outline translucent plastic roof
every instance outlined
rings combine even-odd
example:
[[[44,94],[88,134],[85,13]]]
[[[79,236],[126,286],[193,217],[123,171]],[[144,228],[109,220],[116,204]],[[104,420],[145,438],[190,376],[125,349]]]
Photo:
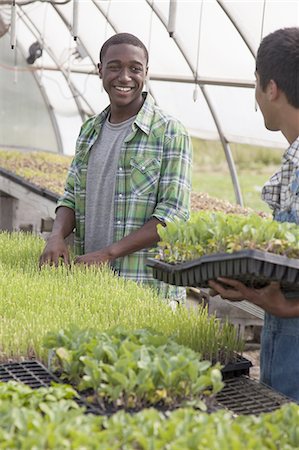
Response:
[[[243,142],[273,146],[287,145],[281,134],[265,130],[260,112],[255,110],[254,85],[255,55],[261,38],[275,29],[288,26],[299,26],[299,1],[295,0],[176,0],[59,0],[55,1],[15,0],[0,0],[0,145],[43,149],[72,154],[81,122],[91,115],[101,111],[109,102],[107,95],[102,89],[96,68],[100,48],[104,41],[116,32],[130,32],[138,36],[146,45],[150,53],[149,70],[150,79],[147,86],[159,105],[179,119],[186,125],[192,135],[210,139],[221,139],[224,146],[230,142]],[[27,61],[30,48],[35,42],[40,49],[35,62]],[[16,26],[14,26],[14,10],[16,15]]]

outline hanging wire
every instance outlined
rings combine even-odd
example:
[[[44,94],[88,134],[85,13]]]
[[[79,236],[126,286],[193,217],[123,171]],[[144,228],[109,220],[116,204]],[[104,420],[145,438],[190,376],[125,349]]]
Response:
[[[105,42],[107,38],[107,34],[109,22],[109,17],[111,4],[111,0],[109,0],[107,8],[106,20],[105,24],[104,35],[104,42]]]
[[[15,48],[14,55],[14,84],[17,84],[18,82],[18,64],[17,55],[18,51],[17,53],[17,48]]]
[[[46,26],[49,7],[49,6],[48,2],[45,6],[45,10],[44,13],[42,30],[41,37],[41,44],[42,50],[44,47],[46,32]],[[44,68],[43,70],[44,64],[44,58],[45,52],[42,53],[41,65],[40,76],[40,80],[42,79]]]
[[[148,52],[149,56],[151,54],[150,50],[151,46],[152,26],[153,22],[153,8],[150,8],[150,21],[149,26],[148,45]],[[150,83],[150,81],[149,72],[147,72],[145,83],[145,89],[148,93],[150,89],[149,85]],[[154,4],[154,0],[152,1],[152,5]]]
[[[11,6],[11,24],[10,39],[11,49],[14,49],[16,45],[16,18],[17,14],[16,9],[16,5],[15,0],[13,0]]]
[[[109,0],[107,8],[106,19],[104,33],[104,42],[106,41],[107,37],[108,28],[109,22],[109,17],[111,2],[111,0]],[[101,90],[102,94],[104,90],[103,84],[101,79]]]
[[[175,32],[175,28],[177,9],[177,0],[169,0],[169,13],[167,29],[168,32],[170,37],[173,37]]]
[[[70,35],[69,36],[69,45],[68,54],[67,58],[65,62],[67,62],[67,68],[66,70],[67,74],[67,78],[68,84],[70,80],[71,68],[71,64],[72,46],[72,39]]]
[[[72,33],[74,41],[76,41],[78,36],[78,14],[79,4],[79,0],[73,0],[73,18],[72,29]]]
[[[197,48],[196,70],[195,74],[195,84],[193,94],[193,101],[196,102],[198,95],[198,83],[197,85],[198,78],[199,60],[200,50],[201,30],[202,21],[203,9],[203,0],[201,0],[200,12],[199,23],[198,39]]]
[[[150,55],[151,39],[152,32],[153,16],[153,8],[150,8],[150,20],[149,27],[148,44],[148,52]],[[154,0],[152,1],[152,5],[154,4]]]
[[[262,41],[264,32],[265,15],[266,7],[266,0],[264,0],[263,3],[262,21],[261,24],[260,43]],[[255,102],[254,105],[255,112],[259,111],[258,110],[258,106],[257,102],[256,97],[255,95],[254,102]]]
[[[260,41],[262,40],[264,31],[265,14],[266,6],[266,0],[264,0],[263,3],[263,8],[262,19],[261,28]]]

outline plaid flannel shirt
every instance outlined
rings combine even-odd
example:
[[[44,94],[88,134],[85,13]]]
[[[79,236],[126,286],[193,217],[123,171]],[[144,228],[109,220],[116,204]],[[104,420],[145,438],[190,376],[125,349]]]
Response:
[[[150,94],[144,94],[145,100],[132,125],[132,131],[125,139],[121,150],[116,179],[114,203],[114,242],[116,242],[144,225],[150,218],[155,217],[163,222],[172,221],[176,219],[188,220],[190,211],[191,171],[192,147],[190,136],[180,122],[167,115],[156,106]],[[57,206],[65,206],[74,210],[76,219],[75,236],[75,254],[84,254],[86,184],[89,151],[95,142],[110,111],[108,106],[102,113],[87,120],[82,127],[76,145],[76,153],[69,170],[66,182],[64,195],[59,199]],[[165,284],[153,278],[152,269],[146,266],[146,258],[155,256],[155,252],[144,249],[126,256],[116,259],[113,264],[118,273],[128,279],[134,280],[157,288],[162,297],[181,300],[185,297],[185,289]]]
[[[280,170],[274,174],[264,186],[262,190],[262,198],[270,207],[273,211],[273,218],[278,221],[285,222],[294,222],[299,224],[299,136],[289,147],[285,152],[282,159],[282,164]]]

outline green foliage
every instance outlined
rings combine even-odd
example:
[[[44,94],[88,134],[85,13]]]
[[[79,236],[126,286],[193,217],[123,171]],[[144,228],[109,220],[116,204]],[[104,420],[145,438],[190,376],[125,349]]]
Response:
[[[182,403],[187,404],[191,402],[204,410],[206,404],[202,402],[207,396],[215,394],[222,389],[223,385],[219,364],[212,366],[210,361],[202,361],[199,354],[184,346],[178,344],[165,336],[142,329],[129,332],[121,328],[114,329],[104,333],[89,329],[81,330],[72,328],[68,330],[63,330],[57,334],[51,332],[45,339],[45,346],[54,351],[53,368],[61,374],[62,378],[73,384],[81,391],[87,391],[91,389],[93,393],[90,400],[98,403],[104,408],[107,403],[115,407],[135,408],[139,409],[148,405],[175,406]]]
[[[270,209],[266,203],[261,200],[260,194],[262,187],[265,183],[279,168],[281,164],[281,157],[285,149],[259,147],[250,145],[230,143],[232,153],[236,167],[239,182],[243,197],[244,205],[251,208],[256,211],[264,211],[270,213]],[[196,138],[192,138],[194,150],[193,155],[192,186],[193,191],[198,192],[205,192],[213,197],[235,203],[236,199],[232,181],[222,145],[217,141],[208,141]]]
[[[214,315],[209,317],[206,307],[189,310],[183,306],[174,311],[151,289],[142,287],[138,284],[117,276],[107,267],[50,267],[38,268],[38,259],[44,244],[42,238],[22,233],[0,233],[0,314],[1,318],[0,337],[0,360],[5,361],[9,358],[16,359],[33,356],[47,364],[48,353],[42,346],[42,339],[48,331],[57,332],[74,324],[79,328],[90,327],[100,331],[107,331],[117,326],[122,326],[129,330],[147,328],[173,338],[177,343],[187,346],[200,353],[203,358],[224,363],[231,359],[234,352],[242,352],[243,341],[238,338],[235,328],[226,324],[222,326]]]
[[[234,214],[226,214],[222,212],[201,211],[193,214],[188,223],[179,221],[167,224],[167,227],[158,226],[158,230],[161,240],[158,245],[159,249],[159,253],[158,258],[170,263],[182,262],[195,259],[207,254],[218,253],[230,253],[244,249],[257,249],[276,254],[284,255],[290,258],[299,258],[299,227],[293,223],[282,223],[256,214],[252,214],[247,216]]]
[[[230,143],[230,146],[235,163],[238,169],[246,168],[255,169],[260,168],[264,166],[271,167],[277,166],[281,163],[281,159],[284,149],[274,148],[268,148],[259,146],[255,146],[247,144]],[[209,141],[200,139],[193,137],[192,140],[194,151],[194,156],[195,164],[204,171],[208,169],[221,170],[227,165],[224,151],[222,145],[219,141]]]
[[[183,408],[164,414],[153,409],[146,409],[134,415],[121,411],[110,417],[102,417],[89,414],[83,414],[84,410],[69,399],[69,387],[65,388],[65,397],[61,386],[59,393],[53,388],[32,389],[23,385],[10,382],[0,384],[0,449],[46,450],[70,449],[133,450],[244,450],[299,449],[298,423],[299,417],[299,405],[289,403],[273,412],[254,416],[244,416],[234,417],[230,412],[223,410],[210,414],[202,413],[190,408]]]
[[[74,390],[69,386],[57,385],[53,387],[32,390],[31,388],[19,383],[9,382],[0,384],[0,449],[44,450],[53,449],[87,449],[96,448],[97,443],[95,433],[99,433],[102,421],[99,417],[83,415],[84,409],[80,408],[72,398],[76,395]]]

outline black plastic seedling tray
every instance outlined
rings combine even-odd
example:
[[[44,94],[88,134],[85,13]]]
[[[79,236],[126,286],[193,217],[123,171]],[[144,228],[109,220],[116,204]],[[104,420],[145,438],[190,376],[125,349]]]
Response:
[[[258,250],[240,250],[242,251],[231,253],[221,253],[202,256],[201,258],[187,262],[176,264],[171,264],[151,258],[148,259],[147,265],[152,267],[154,277],[169,284],[181,286],[198,287],[209,287],[208,280],[214,280],[220,277],[225,277],[239,280],[249,287],[260,288],[265,286],[272,281],[279,281],[283,290],[287,298],[299,298],[299,259],[292,259],[284,256]]]
[[[252,362],[244,357],[240,355],[236,354],[234,358],[234,361],[230,362],[224,366],[221,370],[223,380],[229,379],[242,376],[243,375],[249,375],[250,371],[250,369],[252,366]]]
[[[10,363],[4,363],[0,364],[0,382],[16,381],[27,385],[34,389],[51,386],[51,382],[61,383],[61,380],[53,374],[41,363],[35,360],[29,360],[29,361]],[[74,399],[79,406],[85,407],[85,412],[96,414],[99,412],[80,397]]]
[[[50,386],[52,381],[59,383],[59,379],[56,377],[49,371],[40,363],[38,361],[32,360],[33,361],[28,361],[12,363],[6,363],[0,364],[0,381],[7,382],[12,380],[24,383],[32,388],[38,388],[43,387]]]
[[[244,375],[236,378],[232,378],[225,381],[225,386],[216,396],[216,400],[220,407],[227,409],[238,415],[243,414],[253,414],[257,415],[263,413],[270,412],[281,407],[283,404],[291,402],[292,400],[269,387],[268,386],[246,376]]]
[[[223,408],[225,408],[236,414],[259,414],[263,412],[269,412],[280,407],[283,404],[290,402],[291,400],[268,387],[248,377],[244,373],[249,371],[251,365],[250,361],[238,355],[238,360],[234,363],[227,365],[224,369],[224,374],[225,386],[221,392],[216,395],[216,402],[211,411]],[[53,381],[59,383],[59,378],[52,374],[47,368],[37,361],[34,360],[15,363],[6,363],[0,364],[0,381],[5,382],[12,380],[26,384],[33,388],[37,388],[50,386]],[[86,413],[90,413],[98,415],[111,415],[112,411],[108,412],[90,404],[82,397],[75,401],[81,406],[85,407]],[[228,375],[230,378],[226,379]]]

